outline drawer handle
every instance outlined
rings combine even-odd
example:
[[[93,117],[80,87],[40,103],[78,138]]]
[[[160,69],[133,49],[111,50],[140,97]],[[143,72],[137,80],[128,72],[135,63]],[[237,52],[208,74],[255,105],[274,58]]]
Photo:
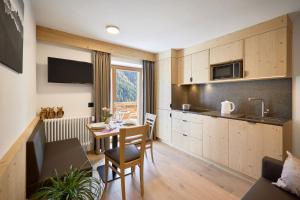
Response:
[[[182,120],[183,122],[187,122],[187,120]]]
[[[183,136],[189,136],[187,134],[183,134]]]

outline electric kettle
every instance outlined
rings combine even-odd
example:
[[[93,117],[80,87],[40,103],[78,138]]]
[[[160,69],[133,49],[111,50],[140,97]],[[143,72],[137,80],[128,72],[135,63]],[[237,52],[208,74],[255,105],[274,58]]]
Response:
[[[226,101],[221,102],[221,114],[231,114],[231,111],[232,113],[235,109],[235,104],[232,102],[226,100]]]

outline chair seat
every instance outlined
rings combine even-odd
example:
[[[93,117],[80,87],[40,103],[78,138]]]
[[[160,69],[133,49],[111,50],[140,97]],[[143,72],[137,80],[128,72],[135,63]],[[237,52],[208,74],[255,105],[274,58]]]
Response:
[[[124,152],[125,162],[129,162],[137,159],[140,158],[140,152],[136,146],[134,145],[127,145]],[[119,147],[116,148],[107,150],[104,154],[108,157],[113,160],[117,163],[120,164],[120,152]]]

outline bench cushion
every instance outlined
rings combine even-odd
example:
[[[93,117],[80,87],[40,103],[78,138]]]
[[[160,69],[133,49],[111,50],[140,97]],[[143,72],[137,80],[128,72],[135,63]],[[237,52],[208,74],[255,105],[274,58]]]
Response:
[[[243,200],[269,200],[267,199],[274,200],[299,200],[297,197],[279,188],[272,184],[269,180],[264,178],[260,178],[255,184],[246,194],[242,199]]]
[[[136,146],[134,145],[127,145],[125,148],[125,154],[124,152],[125,162],[129,162],[138,159],[140,157],[140,153]],[[107,156],[119,164],[120,164],[120,151],[119,147],[116,148],[107,150],[106,152],[105,150],[105,155]]]
[[[74,138],[75,139],[70,139],[62,141],[50,142],[45,144],[44,162],[41,175],[40,177],[40,181],[44,181],[50,176],[55,175],[55,169],[60,177],[64,175],[67,170],[72,166],[74,168],[78,168],[84,170],[91,170],[92,168],[86,154],[81,146],[79,140]]]

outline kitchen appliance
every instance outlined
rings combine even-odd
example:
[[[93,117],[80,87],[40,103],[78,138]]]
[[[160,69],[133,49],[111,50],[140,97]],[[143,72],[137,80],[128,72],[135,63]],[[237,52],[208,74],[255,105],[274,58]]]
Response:
[[[221,102],[221,114],[231,114],[231,111],[232,113],[235,109],[235,104],[232,102],[226,100],[226,101]]]
[[[211,66],[212,76],[212,80],[231,79],[243,78],[243,64],[242,60],[238,61],[235,61],[230,63],[214,65]]]
[[[190,110],[191,106],[190,104],[182,104],[182,110],[186,110],[184,111]]]

